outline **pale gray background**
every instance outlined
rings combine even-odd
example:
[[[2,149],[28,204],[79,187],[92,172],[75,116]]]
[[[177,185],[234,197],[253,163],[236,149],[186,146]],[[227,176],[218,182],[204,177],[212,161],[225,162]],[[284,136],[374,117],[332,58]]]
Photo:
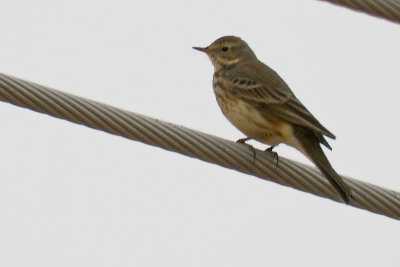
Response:
[[[339,173],[400,191],[399,97],[400,25],[315,0],[225,1],[110,1],[0,0],[0,71],[81,96],[234,140],[243,137],[220,113],[211,88],[212,67],[205,55],[193,50],[191,46],[206,46],[220,36],[234,34],[246,40],[260,59],[280,73],[298,97],[338,139],[330,142],[334,150],[326,153]],[[240,173],[10,105],[0,102],[1,137],[0,142],[0,266],[400,266],[400,227],[397,221],[287,188]],[[305,157],[282,144],[276,151],[281,155],[309,164]]]

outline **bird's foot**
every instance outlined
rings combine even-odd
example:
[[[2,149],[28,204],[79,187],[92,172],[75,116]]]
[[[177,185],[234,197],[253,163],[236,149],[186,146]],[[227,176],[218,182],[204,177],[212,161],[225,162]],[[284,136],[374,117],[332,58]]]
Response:
[[[245,142],[252,139],[253,138],[247,137],[246,138],[242,138],[237,140],[236,143],[246,144],[245,143]]]
[[[244,144],[245,145],[249,147],[249,148],[253,153],[253,162],[255,165],[256,157],[256,152],[253,146],[249,144],[246,143],[246,141],[253,139],[249,137],[245,137],[247,138],[242,138],[236,141],[236,143]]]
[[[279,157],[277,152],[273,151],[273,148],[275,148],[275,146],[271,146],[264,151],[267,152],[268,152],[272,154],[272,156],[276,158],[276,168],[278,167],[279,161]]]

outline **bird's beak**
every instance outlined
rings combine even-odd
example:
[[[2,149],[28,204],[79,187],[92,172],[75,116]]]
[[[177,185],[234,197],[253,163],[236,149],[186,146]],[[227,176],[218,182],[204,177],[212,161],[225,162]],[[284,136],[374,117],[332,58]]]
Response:
[[[193,47],[193,49],[203,52],[207,54],[207,49],[208,47],[203,48],[201,47]]]

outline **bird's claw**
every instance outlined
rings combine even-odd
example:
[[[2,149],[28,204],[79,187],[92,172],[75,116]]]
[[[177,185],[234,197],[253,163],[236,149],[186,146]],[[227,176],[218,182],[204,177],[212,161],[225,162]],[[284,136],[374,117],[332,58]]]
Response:
[[[244,145],[248,146],[253,153],[253,162],[255,165],[256,157],[256,152],[253,146],[249,144],[246,143],[246,141],[253,139],[249,137],[245,137],[247,138],[242,138],[237,140],[236,143],[244,144]]]
[[[276,158],[276,168],[278,167],[279,163],[279,157],[277,152],[273,151],[273,148],[276,146],[271,146],[264,151],[267,152],[268,152],[272,154],[272,156]]]

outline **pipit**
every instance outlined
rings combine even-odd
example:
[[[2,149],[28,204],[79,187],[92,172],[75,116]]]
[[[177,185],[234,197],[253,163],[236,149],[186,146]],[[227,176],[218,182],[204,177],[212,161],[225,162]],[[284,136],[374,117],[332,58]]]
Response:
[[[216,99],[225,117],[247,137],[237,141],[244,142],[251,139],[270,145],[269,151],[278,144],[284,143],[300,151],[316,165],[338,192],[346,204],[349,200],[352,195],[349,187],[332,167],[320,146],[322,144],[331,150],[330,146],[324,136],[335,139],[335,135],[325,128],[304,106],[296,97],[282,78],[272,69],[258,60],[256,56],[247,43],[235,36],[226,36],[218,39],[209,46],[204,48],[198,47],[193,48],[207,54],[214,66],[213,87]]]

